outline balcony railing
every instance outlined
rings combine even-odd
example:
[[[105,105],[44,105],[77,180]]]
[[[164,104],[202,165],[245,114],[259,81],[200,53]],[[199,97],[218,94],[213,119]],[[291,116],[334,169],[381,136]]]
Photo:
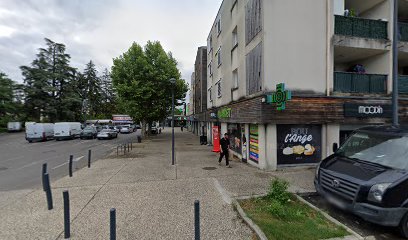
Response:
[[[355,93],[362,93],[381,94],[386,92],[387,75],[373,74],[364,74],[345,72],[334,72],[334,92]]]
[[[399,78],[399,82],[398,82],[399,84],[398,85],[399,93],[404,94],[408,94],[408,76],[406,75],[400,75]]]
[[[400,33],[399,31],[400,37],[400,41],[408,42],[408,23],[405,23],[399,22],[399,27]]]
[[[388,23],[385,21],[360,18],[352,17],[348,17],[337,15],[335,15],[335,34],[342,35],[360,37],[364,38],[381,39],[388,39],[387,28]]]

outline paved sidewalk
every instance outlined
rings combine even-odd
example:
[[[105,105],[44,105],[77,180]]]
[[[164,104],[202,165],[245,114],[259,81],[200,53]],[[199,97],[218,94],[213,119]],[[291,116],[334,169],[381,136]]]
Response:
[[[242,196],[263,194],[267,192],[270,180],[277,176],[291,181],[291,191],[308,192],[313,191],[313,180],[314,170],[290,170],[274,172],[266,172],[236,161],[231,162],[232,168],[217,165],[217,154],[211,152],[211,147],[199,145],[199,139],[189,132],[176,130],[176,166],[171,166],[171,138],[170,129],[166,128],[163,133],[136,145],[132,152],[118,159],[114,154],[94,163],[90,169],[86,168],[75,172],[72,178],[66,177],[51,183],[54,200],[54,208],[51,212],[46,209],[45,193],[41,189],[16,192],[0,192],[1,219],[0,224],[0,239],[63,239],[63,220],[62,191],[69,190],[71,206],[71,239],[109,239],[109,208],[117,208],[117,239],[193,239],[194,230],[193,213],[193,204],[196,199],[201,201],[201,239],[255,239],[252,231],[239,219],[230,202],[231,198]]]

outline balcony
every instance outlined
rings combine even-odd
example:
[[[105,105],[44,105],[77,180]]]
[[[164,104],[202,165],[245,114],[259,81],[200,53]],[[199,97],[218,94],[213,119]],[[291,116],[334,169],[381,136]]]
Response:
[[[388,39],[387,28],[388,22],[380,20],[364,19],[365,18],[348,17],[337,15],[335,15],[335,34],[338,35],[352,36],[356,37],[376,39]]]
[[[407,42],[408,42],[408,23],[405,23],[399,22],[400,37],[400,41]]]
[[[402,94],[408,94],[408,76],[406,75],[400,75],[399,78],[398,85],[399,93]]]
[[[379,94],[385,94],[386,92],[387,75],[373,74],[364,74],[345,72],[334,72],[334,89],[333,87],[334,92],[351,93]]]

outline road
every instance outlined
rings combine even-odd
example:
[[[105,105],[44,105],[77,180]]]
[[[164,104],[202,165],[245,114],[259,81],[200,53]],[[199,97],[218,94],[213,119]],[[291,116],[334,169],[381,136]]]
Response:
[[[57,141],[53,140],[45,142],[28,143],[25,139],[24,133],[8,133],[0,135],[0,191],[5,191],[27,189],[35,188],[41,186],[41,171],[43,163],[47,163],[50,177],[54,180],[62,177],[68,175],[68,161],[71,154],[74,156],[74,168],[81,168],[87,165],[88,149],[92,149],[92,159],[96,160],[105,156],[119,145],[132,141],[136,143],[137,133],[125,134],[119,134],[117,139],[109,140],[82,140],[78,139],[63,141]]]

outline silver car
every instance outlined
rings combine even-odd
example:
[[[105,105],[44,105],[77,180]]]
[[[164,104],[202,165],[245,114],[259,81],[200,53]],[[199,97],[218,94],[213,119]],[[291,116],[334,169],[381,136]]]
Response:
[[[116,131],[109,129],[105,129],[101,130],[97,135],[97,137],[99,140],[106,139],[111,139],[116,138],[118,137],[118,133]]]

